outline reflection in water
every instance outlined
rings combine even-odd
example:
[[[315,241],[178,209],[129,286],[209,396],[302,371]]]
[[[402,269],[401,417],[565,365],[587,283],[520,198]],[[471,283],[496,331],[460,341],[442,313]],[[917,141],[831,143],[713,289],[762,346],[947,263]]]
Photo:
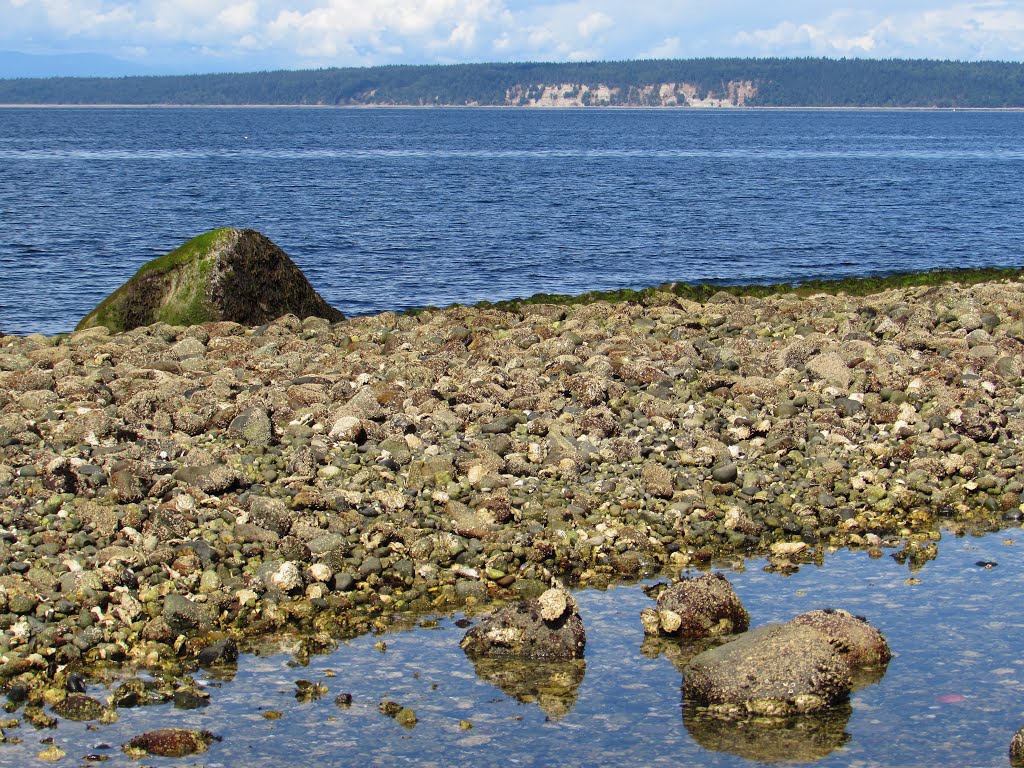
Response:
[[[692,639],[683,639],[663,636],[645,635],[640,648],[642,655],[653,660],[662,655],[671,663],[676,670],[682,673],[691,660],[704,651],[733,639],[736,636],[726,636]]]
[[[851,670],[851,674],[852,682],[851,691],[856,692],[880,682],[885,675],[889,661],[874,666],[864,667],[856,667]]]
[[[693,740],[707,750],[737,755],[746,759],[767,763],[809,763],[825,757],[843,746],[851,738],[845,729],[852,713],[849,700],[818,714],[781,718],[760,717],[743,720],[730,720],[711,715],[699,707],[690,706],[684,701],[683,722]]]
[[[536,703],[550,721],[557,722],[567,715],[575,706],[579,688],[585,676],[586,662],[582,659],[566,661],[550,662],[532,660],[477,658],[472,660],[475,671],[479,678],[495,686],[505,693],[524,703]]]

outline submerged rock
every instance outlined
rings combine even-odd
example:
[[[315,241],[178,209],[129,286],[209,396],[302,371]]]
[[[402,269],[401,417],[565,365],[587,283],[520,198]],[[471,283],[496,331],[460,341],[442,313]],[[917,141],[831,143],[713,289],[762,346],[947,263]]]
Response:
[[[129,756],[138,757],[146,755],[153,755],[167,757],[180,757],[205,752],[209,744],[221,739],[208,731],[177,728],[167,728],[147,732],[134,738],[121,747]]]
[[[100,720],[106,711],[104,705],[94,698],[83,693],[68,693],[65,699],[53,706],[53,711],[62,718],[78,721],[87,721]]]
[[[743,717],[747,715],[784,716],[819,711],[845,698],[851,690],[852,682],[849,666],[832,642],[814,627],[790,623],[766,625],[751,631],[723,645],[701,653],[690,662],[684,673],[684,694],[687,699],[718,714]]]
[[[253,230],[221,228],[193,238],[172,252],[143,265],[133,277],[108,297],[78,324],[76,331],[99,326],[118,332],[159,322],[180,326],[216,321],[231,321],[250,326],[266,323],[287,314],[321,317],[333,322],[343,320],[343,315],[320,297],[288,255],[265,236]],[[205,348],[197,342],[194,351],[181,353],[186,357],[203,355]]]
[[[657,608],[644,610],[641,617],[646,634],[653,635],[661,634],[691,639],[727,635],[745,631],[749,625],[749,616],[729,582],[723,575],[715,573],[683,578],[663,591],[657,600]]]
[[[557,588],[548,590],[538,598],[505,606],[486,616],[474,627],[467,631],[460,645],[470,657],[488,656],[550,660],[564,660],[582,657],[585,645],[585,630],[574,599],[566,591]]]

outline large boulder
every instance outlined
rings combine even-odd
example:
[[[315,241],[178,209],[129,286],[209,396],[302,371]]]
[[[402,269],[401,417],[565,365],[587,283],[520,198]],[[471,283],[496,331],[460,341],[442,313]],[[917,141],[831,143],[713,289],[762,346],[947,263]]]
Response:
[[[703,652],[693,658],[684,670],[684,698],[714,714],[730,717],[764,716],[787,717],[821,711],[847,698],[851,690],[876,682],[883,675],[891,654],[884,636],[864,619],[842,610],[827,609],[807,612],[784,624],[771,624],[746,633],[723,645]]]
[[[486,616],[466,633],[460,645],[470,658],[483,657],[534,659],[552,661],[582,658],[585,645],[585,630],[575,601],[569,593],[559,588],[551,588],[538,598],[505,606]]]
[[[161,321],[171,325],[191,325],[214,321],[231,321],[250,326],[263,324],[286,314],[322,317],[334,322],[343,319],[342,313],[330,306],[319,296],[293,261],[267,237],[256,231],[221,228],[193,238],[172,252],[143,265],[133,277],[108,297],[79,323],[76,330],[100,326],[119,332]]]
[[[723,575],[716,573],[692,577],[684,577],[664,590],[658,597],[656,609],[645,609],[640,616],[647,635],[666,635],[691,639],[723,636],[745,631],[749,625],[749,616],[729,582]]]
[[[847,697],[852,687],[850,668],[837,646],[815,627],[791,623],[769,624],[748,632],[721,646],[707,650],[691,660],[684,673],[684,696],[689,701],[719,714],[730,716],[787,716],[819,711]]]

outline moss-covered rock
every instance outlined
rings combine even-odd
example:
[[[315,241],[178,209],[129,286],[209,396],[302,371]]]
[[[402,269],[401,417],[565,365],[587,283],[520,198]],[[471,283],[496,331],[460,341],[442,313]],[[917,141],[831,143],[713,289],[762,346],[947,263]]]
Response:
[[[327,304],[316,292],[288,255],[265,236],[253,230],[223,228],[208,232],[190,240],[175,250],[143,265],[135,275],[100,304],[79,323],[77,330],[100,326],[119,332],[161,321],[171,325],[193,325],[205,322],[227,320],[250,326],[265,323],[289,313],[301,317],[322,317],[334,322],[344,319],[342,313]]]

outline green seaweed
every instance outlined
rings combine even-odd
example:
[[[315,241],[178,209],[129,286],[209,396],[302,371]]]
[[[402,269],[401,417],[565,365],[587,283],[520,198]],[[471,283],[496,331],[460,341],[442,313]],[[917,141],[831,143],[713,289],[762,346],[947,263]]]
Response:
[[[619,303],[624,302],[646,304],[667,293],[700,303],[707,302],[712,296],[723,293],[737,297],[751,297],[762,298],[787,294],[793,294],[802,298],[824,293],[863,296],[894,289],[917,287],[932,287],[953,283],[969,285],[1000,280],[1020,281],[1024,276],[1024,270],[1017,268],[987,268],[983,269],[948,269],[914,272],[899,272],[888,275],[827,280],[817,280],[795,283],[713,285],[674,282],[642,289],[625,288],[605,291],[592,291],[577,295],[538,293],[531,296],[494,302],[485,301],[472,305],[478,308],[515,311],[522,307],[539,304],[581,305],[599,302]]]
[[[164,274],[179,266],[190,262],[209,253],[223,236],[232,230],[229,228],[219,228],[199,235],[187,241],[177,248],[165,255],[152,260],[141,266],[134,277],[140,277],[146,274]]]
[[[116,333],[151,322],[150,316],[155,309],[157,319],[172,325],[188,325],[208,321],[211,310],[204,288],[213,264],[209,256],[225,235],[230,232],[230,228],[219,228],[194,237],[172,251],[142,265],[131,279],[111,294],[76,326],[76,330],[101,325]],[[167,276],[179,268],[182,274],[174,281],[178,284],[171,294],[172,300],[162,306],[156,306],[162,291],[160,287]]]

